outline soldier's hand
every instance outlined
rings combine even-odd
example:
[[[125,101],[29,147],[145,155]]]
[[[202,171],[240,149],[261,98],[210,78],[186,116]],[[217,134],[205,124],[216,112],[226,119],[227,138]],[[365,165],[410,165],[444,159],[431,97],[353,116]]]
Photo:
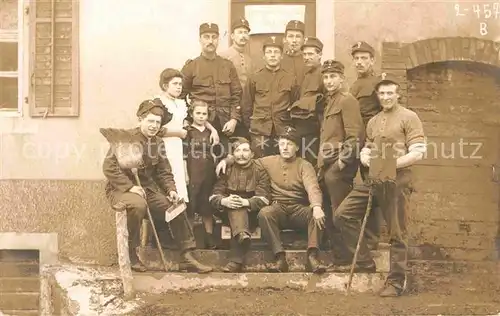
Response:
[[[324,212],[321,207],[317,206],[313,207],[313,217],[315,221],[315,223],[319,229],[323,229],[325,225],[325,216]]]
[[[167,198],[168,200],[174,203],[177,203],[179,201],[179,197],[177,193],[178,192],[172,191],[170,191]]]
[[[223,159],[217,164],[216,169],[216,175],[219,176],[220,176],[221,173],[224,174],[226,173],[226,170],[227,164],[225,160],[226,159]]]
[[[213,129],[211,132],[210,137],[210,141],[212,145],[216,145],[220,143],[220,138],[218,133],[217,130]]]
[[[145,199],[146,198],[146,194],[143,188],[139,186],[134,186],[128,190],[130,191],[128,192],[134,193],[139,195]]]
[[[346,165],[343,161],[339,159],[338,161],[339,169],[339,170],[343,170],[344,169]]]
[[[232,196],[228,196],[230,197],[226,197],[221,200],[221,203],[224,207],[232,209],[236,209],[241,207],[241,203],[239,199],[236,199]]]
[[[237,122],[237,120],[235,119],[230,119],[224,126],[222,130],[222,132],[226,134],[227,135],[231,135],[234,133]]]

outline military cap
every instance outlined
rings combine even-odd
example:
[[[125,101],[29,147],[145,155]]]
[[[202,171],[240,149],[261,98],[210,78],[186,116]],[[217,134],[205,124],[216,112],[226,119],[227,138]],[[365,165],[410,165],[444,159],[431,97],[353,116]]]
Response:
[[[301,141],[296,129],[295,128],[291,126],[287,126],[286,128],[285,126],[284,132],[279,135],[280,138],[289,139],[287,140],[293,141],[296,145],[300,145]]]
[[[249,140],[243,137],[231,137],[229,140],[231,144],[231,147],[233,151],[237,149],[240,145],[245,144],[250,144]]]
[[[371,54],[373,56],[375,55],[375,51],[374,48],[367,43],[363,41],[360,41],[358,42],[352,46],[351,50],[351,54],[352,56],[357,52],[367,52]]]
[[[304,22],[297,20],[292,20],[287,23],[285,32],[291,30],[301,31],[304,35],[305,31],[305,26]]]
[[[249,32],[251,31],[248,20],[247,20],[244,18],[240,18],[240,19],[233,21],[232,25],[231,26],[231,30],[233,31],[238,28],[246,28]]]
[[[329,59],[324,62],[321,69],[321,73],[332,72],[341,73],[339,74],[344,74],[344,69],[345,69],[344,65],[340,62],[332,59]]]
[[[136,114],[138,118],[146,114],[151,113],[155,115],[164,116],[164,108],[163,104],[160,103],[162,102],[157,102],[154,100],[147,99],[149,100],[145,100],[140,104]]]
[[[283,40],[280,38],[275,36],[271,36],[267,38],[266,38],[263,43],[263,49],[264,49],[268,46],[279,47],[282,51],[283,49]]]
[[[385,83],[386,84],[391,83],[395,84],[399,86],[400,84],[398,78],[392,74],[383,72],[380,76],[379,75],[378,81],[374,88],[375,90],[376,91],[377,91],[380,85]]]
[[[313,47],[318,48],[321,52],[323,48],[323,43],[318,38],[314,37],[305,37],[304,42],[304,43],[301,48],[303,49],[306,47]]]
[[[204,23],[200,25],[199,30],[199,35],[201,35],[205,33],[209,33],[209,32],[218,34],[219,36],[219,28],[217,24],[207,22],[209,23]]]

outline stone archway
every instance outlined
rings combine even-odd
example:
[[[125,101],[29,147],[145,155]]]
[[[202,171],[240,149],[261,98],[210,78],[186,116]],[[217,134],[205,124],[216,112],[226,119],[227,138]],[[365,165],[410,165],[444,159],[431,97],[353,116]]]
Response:
[[[499,207],[500,193],[497,185],[492,180],[491,165],[500,162],[500,65],[500,43],[474,38],[457,37],[453,38],[433,38],[410,43],[384,43],[382,50],[382,71],[400,77],[403,104],[416,112],[421,117],[429,141],[438,146],[429,150],[430,156],[415,167],[416,182],[415,203],[410,231],[410,243],[413,247],[413,258],[421,260],[442,260],[451,264],[441,266],[448,272],[456,271],[458,262],[492,261],[496,258],[495,239],[499,239]],[[482,158],[477,160],[462,158],[447,159],[442,157],[444,153],[449,154],[451,146],[458,146],[463,139],[482,143],[479,153]],[[465,150],[471,155],[472,147]]]

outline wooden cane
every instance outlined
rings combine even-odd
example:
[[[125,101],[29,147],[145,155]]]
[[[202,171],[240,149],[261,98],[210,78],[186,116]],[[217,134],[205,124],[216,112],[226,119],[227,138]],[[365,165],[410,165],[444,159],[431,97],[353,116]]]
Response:
[[[359,252],[361,243],[364,236],[365,227],[366,227],[367,220],[371,211],[372,205],[373,194],[372,193],[372,188],[370,187],[368,200],[367,207],[363,220],[358,239],[356,248],[351,266],[348,282],[347,287],[347,294],[350,294],[350,290],[351,288],[354,271],[354,270]]]
[[[150,222],[157,244],[160,254],[161,259],[165,270],[167,273],[169,270],[168,265],[166,261],[164,253],[159,238],[153,219],[150,210],[148,206],[147,207],[147,212],[148,218]],[[142,187],[141,184],[140,180],[138,175],[137,168],[132,168],[131,170],[134,175],[136,181],[138,186]]]

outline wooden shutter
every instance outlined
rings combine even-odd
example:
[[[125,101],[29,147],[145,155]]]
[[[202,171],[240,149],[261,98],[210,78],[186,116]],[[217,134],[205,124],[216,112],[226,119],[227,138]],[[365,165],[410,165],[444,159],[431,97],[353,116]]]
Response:
[[[74,117],[79,115],[79,37],[78,16],[79,0],[31,0],[29,9],[30,21],[30,92],[29,97],[31,117]]]

